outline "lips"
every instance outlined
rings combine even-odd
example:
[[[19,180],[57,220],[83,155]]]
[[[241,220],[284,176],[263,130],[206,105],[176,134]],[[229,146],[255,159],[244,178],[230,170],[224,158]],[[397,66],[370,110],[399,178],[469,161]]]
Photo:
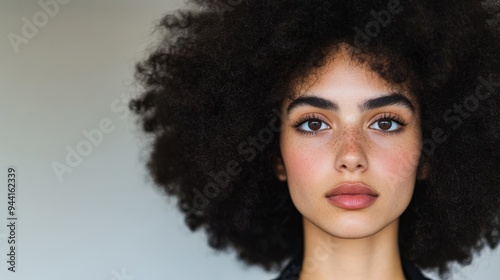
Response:
[[[378,194],[370,188],[367,186],[361,183],[342,183],[338,185],[333,189],[326,194],[327,197],[331,196],[340,195],[348,195],[363,194],[367,195],[378,196]]]
[[[374,191],[374,190],[367,186],[361,183],[341,183],[333,189],[326,194],[326,198],[334,205],[340,208],[348,210],[354,210],[366,208],[373,204],[379,195]]]

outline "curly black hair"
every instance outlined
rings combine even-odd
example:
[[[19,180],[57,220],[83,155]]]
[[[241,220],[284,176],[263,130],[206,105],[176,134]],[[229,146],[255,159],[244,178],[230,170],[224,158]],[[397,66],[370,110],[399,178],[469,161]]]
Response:
[[[147,167],[155,183],[169,195],[176,196],[179,209],[185,214],[185,222],[193,231],[203,227],[209,235],[209,246],[220,250],[233,247],[242,261],[269,270],[281,267],[284,260],[303,251],[303,233],[301,215],[293,205],[286,183],[278,180],[273,170],[273,161],[279,153],[279,109],[282,102],[293,93],[293,84],[324,64],[330,50],[344,44],[351,46],[353,58],[362,62],[389,83],[406,86],[418,99],[421,109],[423,144],[421,163],[426,162],[431,166],[428,179],[416,181],[414,194],[409,206],[400,218],[399,237],[400,254],[422,268],[437,269],[442,276],[448,273],[452,262],[469,264],[474,254],[487,246],[495,249],[500,239],[500,112],[500,38],[499,3],[494,1],[398,0],[365,1],[299,0],[192,0],[189,8],[165,15],[158,25],[163,32],[162,39],[148,57],[136,64],[136,78],[145,90],[129,104],[145,133],[153,136]]]

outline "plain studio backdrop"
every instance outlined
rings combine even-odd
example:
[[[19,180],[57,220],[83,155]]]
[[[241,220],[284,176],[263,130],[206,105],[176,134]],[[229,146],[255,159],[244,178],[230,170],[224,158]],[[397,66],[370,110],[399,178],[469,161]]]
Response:
[[[134,121],[126,106],[130,97],[138,94],[140,89],[133,81],[134,64],[147,54],[146,49],[155,42],[154,26],[165,13],[185,6],[181,0],[106,0],[0,0],[0,129],[0,279],[47,280],[98,280],[215,279],[268,280],[278,273],[267,273],[256,267],[247,267],[236,260],[233,251],[217,253],[208,247],[204,232],[190,233],[175,205],[175,200],[164,198],[148,178],[144,165],[146,149]],[[485,250],[468,268],[456,267],[453,279],[500,279],[500,250]],[[8,271],[10,250],[7,214],[7,168],[16,167],[16,231],[15,272]]]

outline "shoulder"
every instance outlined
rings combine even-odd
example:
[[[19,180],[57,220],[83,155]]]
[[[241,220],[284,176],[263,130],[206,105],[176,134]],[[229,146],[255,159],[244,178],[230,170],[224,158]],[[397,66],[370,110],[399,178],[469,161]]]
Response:
[[[412,280],[431,280],[423,275],[423,274],[419,268],[415,266],[412,262],[404,258],[401,259],[401,260],[404,273],[407,279]]]
[[[276,278],[270,279],[273,280],[299,280],[299,276],[301,268],[302,262],[302,258],[300,255],[296,255],[291,259],[289,261],[285,267]]]

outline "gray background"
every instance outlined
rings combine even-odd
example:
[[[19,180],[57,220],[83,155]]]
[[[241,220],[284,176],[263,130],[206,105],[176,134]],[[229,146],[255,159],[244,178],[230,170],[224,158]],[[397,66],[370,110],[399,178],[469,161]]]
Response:
[[[108,280],[197,279],[270,279],[277,273],[266,273],[258,268],[249,268],[236,261],[234,252],[217,253],[207,247],[204,232],[190,233],[174,205],[175,201],[162,196],[147,178],[143,160],[148,151],[140,138],[132,116],[125,110],[128,100],[139,92],[139,88],[133,81],[134,63],[147,54],[146,49],[154,43],[153,25],[165,13],[183,6],[183,1],[142,0],[138,1],[69,0],[68,4],[59,4],[59,10],[44,23],[42,7],[34,0],[0,0],[0,128],[0,279],[77,280],[99,279]],[[18,230],[17,273],[7,272],[6,260],[7,248],[6,192],[7,166],[17,166],[18,178],[17,202]],[[500,279],[500,249],[492,253],[487,250],[467,268],[456,268],[453,279]],[[52,166],[55,161],[66,165],[67,149],[75,149],[88,138],[81,132],[96,130],[103,121],[115,129],[103,134],[102,140],[87,150],[88,154],[58,178]],[[16,47],[11,43],[8,34],[22,35],[23,16],[33,24],[33,16],[37,16],[40,25],[27,41]]]

